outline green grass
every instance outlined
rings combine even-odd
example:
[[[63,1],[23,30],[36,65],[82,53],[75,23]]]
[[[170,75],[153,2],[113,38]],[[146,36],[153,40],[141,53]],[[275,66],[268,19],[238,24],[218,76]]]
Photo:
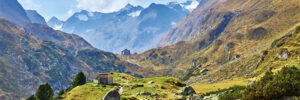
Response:
[[[209,84],[192,84],[191,86],[195,89],[196,93],[200,94],[204,94],[215,91],[229,88],[230,87],[237,85],[242,86],[246,86],[248,80],[239,78],[236,79],[223,81],[221,82]]]
[[[98,100],[104,97],[107,92],[112,89],[119,87],[119,88],[123,87],[123,93],[120,98],[127,98],[127,99],[135,97],[135,98],[140,99],[146,98],[150,99],[154,99],[155,97],[148,95],[140,95],[136,96],[137,93],[144,92],[150,92],[151,94],[155,94],[155,93],[159,95],[159,98],[170,99],[174,98],[176,92],[181,89],[185,84],[179,80],[173,77],[164,77],[144,78],[136,78],[132,76],[126,74],[120,73],[114,73],[113,75],[114,79],[114,83],[116,83],[116,85],[107,85],[97,84],[99,85],[93,87],[94,83],[90,83],[77,87],[66,93],[62,96],[64,100],[83,100],[81,99],[90,100]],[[134,85],[144,85],[143,87],[139,87],[133,88]],[[153,84],[149,84],[150,81],[153,81]],[[164,89],[161,88],[163,87]]]

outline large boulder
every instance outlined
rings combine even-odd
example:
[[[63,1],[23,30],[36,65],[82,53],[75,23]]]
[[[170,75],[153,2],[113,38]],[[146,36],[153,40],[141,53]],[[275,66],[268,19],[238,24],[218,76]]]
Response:
[[[119,90],[111,90],[104,96],[104,100],[120,100],[120,95],[118,91]]]
[[[186,95],[184,96],[189,95],[191,95],[196,94],[195,90],[190,86],[184,86],[186,87],[182,87],[184,88],[180,90],[176,93],[180,95]]]

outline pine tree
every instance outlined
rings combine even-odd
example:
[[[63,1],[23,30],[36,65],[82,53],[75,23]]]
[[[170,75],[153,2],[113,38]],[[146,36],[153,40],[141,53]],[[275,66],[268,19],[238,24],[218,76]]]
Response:
[[[78,86],[82,85],[86,83],[86,78],[83,72],[79,72],[75,77],[72,83],[73,88],[76,88],[74,87]]]
[[[37,91],[36,92],[36,96],[38,100],[49,100],[53,97],[54,93],[53,89],[51,87],[48,83],[44,83],[46,84],[43,84],[39,86]]]
[[[33,95],[32,95],[25,100],[36,100],[35,96]]]
[[[60,90],[58,94],[58,96],[60,96],[64,94],[66,92],[64,90]]]

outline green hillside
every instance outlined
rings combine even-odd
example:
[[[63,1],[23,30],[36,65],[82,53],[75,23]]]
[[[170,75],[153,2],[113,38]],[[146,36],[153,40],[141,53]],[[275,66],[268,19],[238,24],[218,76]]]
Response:
[[[84,100],[82,99],[91,100],[98,100],[103,98],[107,92],[111,90],[112,89],[122,89],[123,91],[123,95],[122,93],[121,98],[134,100],[135,99],[144,99],[146,98],[151,99],[158,98],[163,99],[161,98],[168,99],[178,98],[181,96],[175,95],[175,94],[185,86],[185,84],[179,80],[175,78],[171,77],[166,77],[144,78],[136,78],[132,76],[126,74],[118,73],[114,73],[113,76],[115,85],[107,85],[99,84],[95,85],[94,83],[88,83],[84,85],[74,88],[70,91],[62,95],[62,99],[65,100]],[[138,96],[137,93],[141,93]],[[139,86],[134,86],[136,85],[141,85]],[[146,94],[148,92],[151,94]],[[145,93],[144,95],[142,94]]]

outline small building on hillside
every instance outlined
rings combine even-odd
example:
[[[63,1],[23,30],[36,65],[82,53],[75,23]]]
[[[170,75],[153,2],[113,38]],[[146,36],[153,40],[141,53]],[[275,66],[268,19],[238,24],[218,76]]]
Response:
[[[113,84],[113,73],[100,73],[96,78],[94,81],[94,83],[107,84]]]
[[[131,55],[130,50],[126,49],[122,51],[121,54],[124,55],[130,55],[130,53]]]

